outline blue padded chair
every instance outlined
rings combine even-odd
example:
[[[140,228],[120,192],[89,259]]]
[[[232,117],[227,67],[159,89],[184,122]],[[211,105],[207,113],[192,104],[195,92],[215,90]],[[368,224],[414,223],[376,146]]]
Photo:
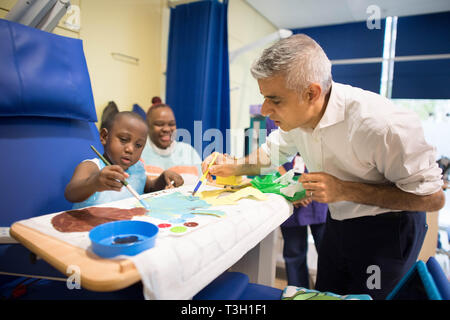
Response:
[[[434,257],[430,257],[426,264],[427,266],[428,271],[430,274],[435,284],[437,289],[443,300],[450,300],[450,283],[438,262],[437,261]]]
[[[430,257],[426,264],[422,261],[417,261],[415,264],[399,282],[389,295],[387,296],[386,300],[450,300],[450,284],[441,267],[434,257]]]
[[[64,193],[65,187],[70,180],[77,164],[86,159],[95,157],[90,145],[103,152],[98,130],[95,124],[97,120],[90,81],[81,40],[63,37],[0,19],[0,149],[2,153],[0,160],[2,188],[0,206],[0,227],[10,227],[15,221],[70,209],[72,204],[65,200]],[[20,244],[6,244],[2,243],[0,250],[0,294],[27,287],[35,293],[34,297],[52,296],[57,299],[86,297],[90,298],[94,296],[108,298],[116,296],[102,293],[90,293],[85,297],[86,290],[68,292],[65,282],[42,280],[35,281],[34,277],[66,277],[43,260],[38,258]],[[143,298],[141,289],[136,296]],[[34,298],[30,291],[25,297]]]
[[[65,282],[45,279],[33,278],[26,278],[22,277],[18,278],[11,277],[10,281],[0,286],[0,300],[4,300],[8,299],[12,300],[120,300],[143,300],[143,290],[141,281],[124,289],[112,292],[95,292],[82,289],[75,289],[69,290]]]
[[[428,272],[429,272],[431,276],[442,299],[443,300],[450,300],[450,283],[441,267],[437,261],[434,257],[430,257],[426,264]]]
[[[399,282],[385,300],[393,300],[397,299],[402,300],[414,299],[419,300],[450,300],[450,283],[439,264],[434,257],[430,257],[426,264],[422,261],[418,261]],[[193,300],[280,300],[282,295],[282,290],[268,286],[258,284],[250,283],[247,275],[239,272],[225,272],[194,296]]]
[[[258,284],[250,283],[247,275],[239,272],[225,272],[213,281],[193,297],[193,300],[281,300],[282,290],[268,286]]]
[[[7,181],[2,189],[0,205],[0,227],[8,227],[16,221],[41,215],[70,209],[72,204],[65,200],[64,189],[71,178],[76,165],[86,159],[96,157],[90,148],[91,144],[103,153],[96,124],[97,119],[90,81],[81,40],[63,37],[0,19],[0,103],[0,147],[3,155],[0,159],[2,181]],[[138,283],[128,288],[114,292],[91,292],[87,290],[68,290],[65,282],[40,279],[38,277],[66,277],[43,260],[38,258],[20,244],[0,244],[0,294],[2,299],[15,297],[25,299],[143,299],[142,285]],[[11,273],[25,276],[11,276]]]
[[[78,163],[85,159],[94,157],[89,146],[91,144],[103,151],[102,146],[99,141],[99,135],[94,123],[79,120],[56,118],[21,116],[23,117],[0,117],[0,149],[4,151],[4,156],[0,158],[0,166],[7,169],[2,171],[2,181],[9,181],[2,191],[2,201],[0,201],[0,226],[8,227],[16,221],[41,215],[70,209],[71,205],[64,197],[64,190],[72,175],[74,169]],[[61,274],[48,266],[42,259],[37,259],[25,248],[19,244],[0,244],[0,271],[12,273],[56,276]]]
[[[134,112],[138,114],[145,120],[146,120],[146,113],[143,108],[138,105],[139,104],[134,104],[132,110]]]

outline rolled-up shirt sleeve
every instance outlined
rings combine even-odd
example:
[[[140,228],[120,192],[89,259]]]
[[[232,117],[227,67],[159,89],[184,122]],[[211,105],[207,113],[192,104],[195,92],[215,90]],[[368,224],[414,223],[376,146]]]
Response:
[[[279,129],[271,132],[269,136],[266,139],[265,143],[261,145],[261,149],[270,157],[272,166],[278,166],[283,164],[287,162],[291,162],[297,153],[297,147],[293,142],[288,132]]]
[[[415,115],[407,116],[403,115],[403,119],[389,119],[388,124],[383,130],[379,130],[374,137],[376,141],[372,150],[372,154],[374,162],[378,170],[384,175],[386,179],[394,183],[400,189],[407,192],[419,195],[427,195],[432,194],[440,190],[443,184],[442,177],[442,171],[438,166],[436,159],[436,149],[425,141],[423,130],[421,126],[420,121]]]

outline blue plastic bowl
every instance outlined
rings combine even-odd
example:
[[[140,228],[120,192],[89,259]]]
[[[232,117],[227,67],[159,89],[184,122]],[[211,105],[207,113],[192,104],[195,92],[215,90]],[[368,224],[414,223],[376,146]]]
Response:
[[[123,255],[133,256],[143,251],[153,247],[159,229],[157,226],[151,223],[142,221],[127,221],[116,221],[103,224],[92,229],[89,233],[89,237],[91,241],[93,252],[99,256],[107,258]]]

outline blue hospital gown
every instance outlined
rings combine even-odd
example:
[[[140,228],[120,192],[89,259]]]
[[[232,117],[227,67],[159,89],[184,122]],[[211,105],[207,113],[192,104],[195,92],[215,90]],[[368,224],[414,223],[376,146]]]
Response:
[[[110,191],[96,192],[83,202],[74,203],[72,209],[77,209],[106,203],[123,199],[132,197],[132,195],[124,185],[120,191]],[[125,171],[129,176],[127,179],[127,181],[133,188],[138,194],[143,194],[146,182],[146,175],[143,163],[139,161],[130,167]],[[91,161],[97,164],[97,165],[101,171],[106,165],[98,158],[90,159],[84,161]]]

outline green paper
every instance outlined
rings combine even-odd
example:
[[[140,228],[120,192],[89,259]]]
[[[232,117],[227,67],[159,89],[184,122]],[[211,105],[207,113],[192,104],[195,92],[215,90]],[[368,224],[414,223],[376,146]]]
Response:
[[[280,189],[284,188],[288,186],[287,184],[276,183],[273,181],[277,179],[282,176],[279,172],[275,172],[277,173],[262,176],[258,176],[254,178],[251,182],[252,186],[264,193],[272,193],[280,195],[290,201],[296,201],[306,197],[306,191],[304,190],[295,193],[293,197],[289,197],[282,193],[281,193]],[[294,176],[292,180],[298,181],[300,176]]]

